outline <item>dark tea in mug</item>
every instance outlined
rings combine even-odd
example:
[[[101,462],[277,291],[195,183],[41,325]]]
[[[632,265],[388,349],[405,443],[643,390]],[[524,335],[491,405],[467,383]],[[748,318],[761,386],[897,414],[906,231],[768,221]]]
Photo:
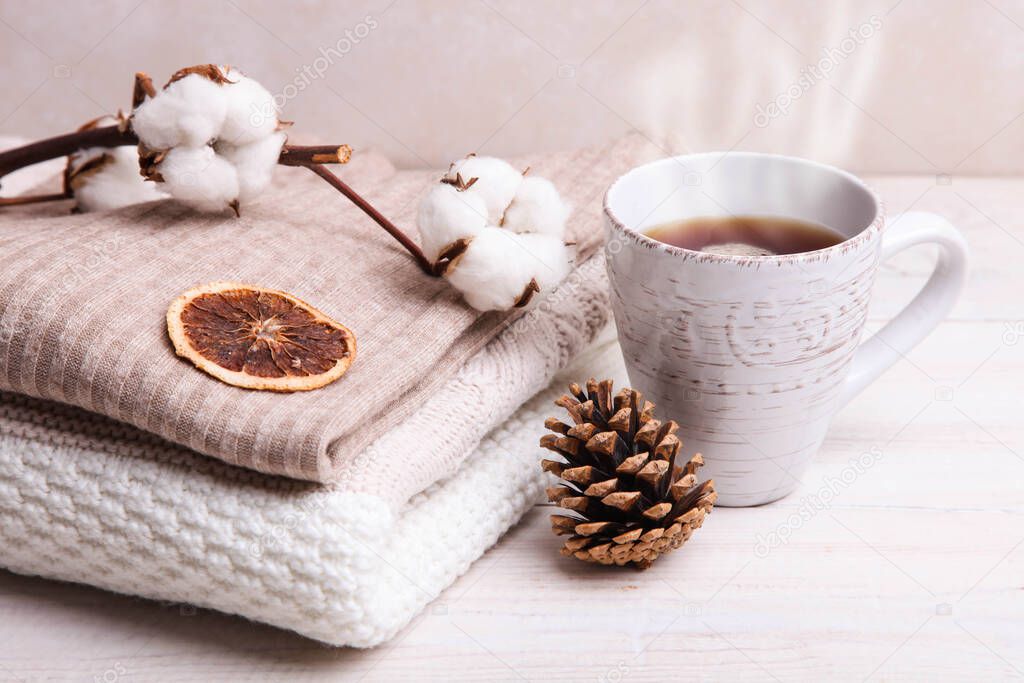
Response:
[[[723,216],[719,217],[695,217],[663,223],[644,230],[644,234],[660,242],[689,250],[725,254],[757,256],[762,255],[782,255],[813,251],[830,247],[844,241],[845,237],[838,232],[823,225],[791,218],[764,216]]]

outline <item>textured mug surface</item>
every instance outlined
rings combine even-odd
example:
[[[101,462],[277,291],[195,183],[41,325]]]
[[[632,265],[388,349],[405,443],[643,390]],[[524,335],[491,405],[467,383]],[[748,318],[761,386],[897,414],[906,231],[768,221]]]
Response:
[[[858,352],[874,278],[883,252],[884,211],[878,198],[857,178],[837,169],[797,158],[745,153],[714,153],[670,158],[636,168],[617,180],[605,195],[606,250],[612,302],[620,342],[632,385],[658,404],[658,415],[678,421],[685,451],[703,453],[723,506],[757,505],[779,499],[795,489],[808,462],[821,445],[833,415],[852,396],[925,335],[949,311],[962,284],[967,254],[962,238],[941,217],[909,213],[891,252],[922,242],[936,242],[943,248],[935,274],[920,296],[873,342]],[[782,256],[737,256],[698,252],[664,244],[642,234],[649,227],[690,216],[781,216],[822,224],[842,233],[846,240],[828,249]]]

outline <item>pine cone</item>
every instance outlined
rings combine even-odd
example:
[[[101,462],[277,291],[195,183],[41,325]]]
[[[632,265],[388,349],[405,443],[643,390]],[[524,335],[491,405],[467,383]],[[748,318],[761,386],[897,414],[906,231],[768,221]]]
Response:
[[[571,395],[564,395],[554,402],[567,410],[574,423],[573,427],[551,417],[545,421],[545,427],[557,433],[542,436],[540,445],[561,455],[567,462],[542,460],[542,468],[564,480],[558,485],[547,489],[548,499],[580,516],[552,515],[552,529],[557,535],[571,534],[560,553],[593,563],[623,565],[630,563],[645,570],[658,556],[681,546],[702,523],[717,498],[711,479],[698,485],[695,472],[704,462],[698,453],[682,466],[675,464],[682,444],[675,433],[679,426],[674,421],[662,422],[652,417],[653,405],[638,392],[624,387],[612,398],[612,380],[588,380],[585,394],[578,384],[569,385]]]

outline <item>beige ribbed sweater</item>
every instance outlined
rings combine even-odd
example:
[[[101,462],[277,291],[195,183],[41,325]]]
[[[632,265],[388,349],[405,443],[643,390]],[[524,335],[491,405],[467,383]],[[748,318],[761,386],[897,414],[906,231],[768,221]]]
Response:
[[[368,446],[395,432],[385,452],[377,452],[373,466],[399,468],[406,452],[432,440],[456,448],[482,436],[471,392],[453,390],[453,379],[484,357],[513,379],[529,363],[556,366],[568,339],[580,337],[563,326],[591,324],[604,312],[604,283],[599,264],[579,269],[549,301],[513,324],[507,315],[475,313],[444,281],[424,276],[391,238],[326,185],[295,177],[302,169],[280,169],[276,187],[238,219],[200,214],[171,201],[82,216],[0,213],[0,389],[68,403],[121,420],[195,450],[247,468],[314,481],[348,481],[367,467]],[[313,304],[355,331],[359,354],[350,371],[338,381],[317,391],[285,395],[244,390],[220,383],[174,355],[164,329],[164,313],[172,298],[192,285],[213,280],[235,280],[289,291]],[[539,175],[551,178],[575,208],[569,230],[586,258],[600,243],[600,196],[615,176],[652,154],[640,141],[631,138],[614,146],[523,160]],[[348,177],[382,212],[412,231],[417,200],[439,173],[405,171],[375,185]],[[412,414],[433,414],[432,423],[393,429]],[[503,392],[501,383],[477,390]],[[444,472],[422,473],[427,483]]]

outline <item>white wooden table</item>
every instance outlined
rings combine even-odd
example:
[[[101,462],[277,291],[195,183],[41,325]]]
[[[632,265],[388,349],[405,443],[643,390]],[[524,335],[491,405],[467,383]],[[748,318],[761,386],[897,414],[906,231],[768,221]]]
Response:
[[[1024,382],[1024,180],[928,177],[872,178],[893,213],[908,208],[941,211],[964,231],[972,247],[973,267],[968,289],[950,320],[838,416],[820,455],[805,476],[803,489],[783,501],[756,509],[718,509],[685,548],[642,573],[589,566],[560,557],[546,518],[552,508],[541,504],[391,643],[372,651],[330,649],[289,633],[221,614],[109,594],[99,590],[0,573],[0,680],[278,680],[292,675],[311,680],[553,680],[643,681],[686,680],[1001,680],[1024,678]],[[876,328],[905,302],[920,284],[933,255],[924,250],[903,255],[884,268],[876,290],[870,325]],[[855,472],[848,460],[871,452],[871,466]]]

